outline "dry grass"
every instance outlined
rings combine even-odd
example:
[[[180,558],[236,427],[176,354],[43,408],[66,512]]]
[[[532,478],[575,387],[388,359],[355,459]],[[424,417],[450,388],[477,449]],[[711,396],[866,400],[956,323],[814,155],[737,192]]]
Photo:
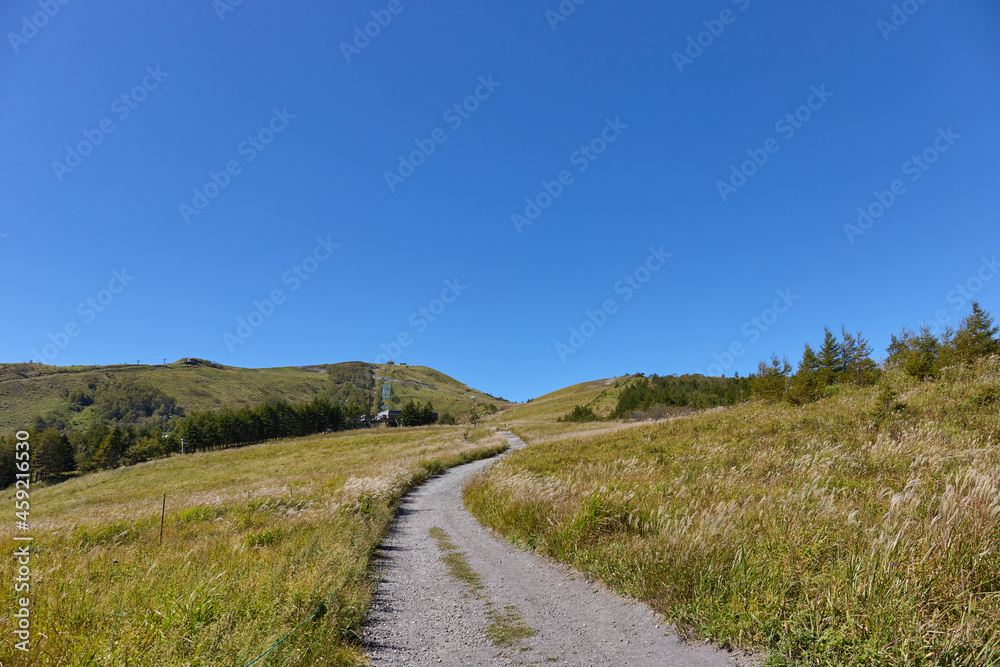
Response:
[[[571,425],[556,424],[556,419],[565,415],[578,405],[590,407],[599,417],[607,417],[615,408],[621,390],[630,378],[626,376],[586,382],[564,388],[536,398],[527,403],[514,406],[509,406],[497,414],[483,419],[482,424],[505,428],[505,424],[510,424],[518,435],[534,442],[541,435],[556,433],[570,432],[575,428]]]
[[[413,484],[449,466],[491,454],[507,446],[500,436],[469,439],[462,428],[424,428],[321,436],[156,461],[126,469],[91,475],[32,492],[33,573],[33,636],[31,654],[2,658],[3,665],[243,665],[275,643],[318,607],[321,611],[258,665],[363,664],[365,654],[356,641],[370,602],[372,582],[367,573],[373,552],[383,537],[400,495]],[[7,628],[14,605],[12,588],[5,586],[0,614]],[[167,515],[162,547],[158,545],[162,493],[167,493]],[[10,582],[17,564],[5,558],[5,579]],[[10,544],[12,521],[0,528],[0,537]],[[3,494],[5,507],[13,507],[11,491]]]
[[[662,422],[633,425],[607,424],[534,430],[542,444],[515,453],[477,478],[465,493],[469,506],[480,519],[513,538],[594,574],[615,588],[647,600],[690,633],[711,638],[727,646],[768,648],[772,665],[1000,665],[1000,485],[1000,361],[994,359],[973,369],[954,369],[946,382],[919,384],[894,374],[886,380],[899,395],[893,400],[881,388],[847,389],[808,407],[750,404]]]

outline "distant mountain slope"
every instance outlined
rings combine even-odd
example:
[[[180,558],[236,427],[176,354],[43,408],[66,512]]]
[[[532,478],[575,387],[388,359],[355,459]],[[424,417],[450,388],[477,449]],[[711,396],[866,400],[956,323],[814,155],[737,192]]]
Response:
[[[439,415],[448,412],[460,418],[471,413],[474,395],[479,413],[490,402],[501,410],[513,404],[473,389],[434,369],[418,366],[378,365],[361,362],[255,369],[225,366],[202,360],[182,360],[166,365],[125,365],[58,367],[39,364],[0,364],[0,429],[21,428],[40,415],[56,416],[70,426],[86,423],[95,413],[91,402],[106,388],[117,383],[137,383],[153,387],[176,399],[177,405],[185,411],[259,405],[270,400],[306,401],[317,395],[325,395],[336,401],[380,404],[382,388],[386,377],[391,385],[390,407],[398,408],[411,399],[424,403],[430,401]]]
[[[563,388],[536,398],[523,405],[519,405],[505,416],[510,420],[525,420],[554,421],[570,412],[577,405],[589,407],[599,416],[606,417],[614,410],[621,391],[631,378],[631,376],[619,377],[590,381]]]

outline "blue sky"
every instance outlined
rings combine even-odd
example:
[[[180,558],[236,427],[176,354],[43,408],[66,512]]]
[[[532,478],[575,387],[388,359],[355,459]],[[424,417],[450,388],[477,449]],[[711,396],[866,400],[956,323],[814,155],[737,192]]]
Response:
[[[824,325],[862,330],[881,355],[892,332],[930,319],[957,325],[973,295],[991,312],[1000,312],[993,256],[1000,251],[998,171],[1000,148],[1000,7],[989,0],[811,3],[714,0],[681,4],[584,2],[424,3],[407,0],[335,3],[190,1],[171,3],[12,1],[0,7],[0,146],[1,360],[44,360],[58,365],[161,361],[194,355],[230,365],[261,367],[392,358],[433,367],[492,394],[521,401],[573,383],[631,372],[745,374],[773,350],[797,362],[804,341],[819,342]]]

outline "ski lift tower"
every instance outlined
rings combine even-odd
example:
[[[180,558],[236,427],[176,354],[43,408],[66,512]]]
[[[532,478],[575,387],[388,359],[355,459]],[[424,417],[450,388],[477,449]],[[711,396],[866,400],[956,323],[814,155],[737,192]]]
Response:
[[[391,394],[391,382],[386,381],[384,384],[382,390],[382,401],[381,410],[385,410],[388,408],[388,404]]]

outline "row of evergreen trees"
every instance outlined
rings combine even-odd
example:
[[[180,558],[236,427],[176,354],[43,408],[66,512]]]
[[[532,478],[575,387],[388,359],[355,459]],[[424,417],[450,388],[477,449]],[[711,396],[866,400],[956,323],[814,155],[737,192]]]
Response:
[[[786,400],[794,404],[801,404],[820,399],[832,385],[871,385],[878,381],[881,370],[871,358],[871,346],[861,333],[852,334],[842,327],[840,340],[827,328],[821,345],[817,352],[807,343],[795,373],[787,359],[772,355],[770,362],[763,360],[759,363],[757,372],[749,377],[752,397],[770,401]],[[917,333],[905,328],[897,335],[892,335],[884,364],[902,370],[911,376],[922,380],[940,377],[942,370],[948,366],[970,363],[978,358],[1000,353],[1000,342],[997,338],[998,330],[991,315],[982,309],[977,302],[973,302],[971,312],[961,323],[957,331],[948,328],[939,336],[935,336],[925,324]]]
[[[36,481],[54,480],[74,471],[88,472],[135,464],[183,451],[187,453],[255,444],[277,439],[297,437],[358,427],[367,411],[353,401],[345,406],[319,395],[308,403],[270,402],[253,408],[225,409],[218,411],[195,411],[182,418],[174,417],[169,424],[174,427],[171,433],[166,432],[166,420],[154,420],[139,424],[113,425],[99,421],[84,429],[64,432],[40,418],[28,431],[31,444],[31,470]],[[436,423],[439,417],[429,401],[423,407],[410,400],[402,409],[401,422],[405,427]],[[15,436],[0,440],[0,489],[13,484],[15,477]],[[455,419],[446,417],[446,421],[454,424]]]
[[[35,480],[46,481],[57,477],[62,474],[76,469],[76,464],[73,446],[67,437],[53,427],[44,431],[36,433],[29,431],[30,455],[30,469]],[[13,484],[16,478],[15,455],[17,439],[13,434],[0,442],[0,488],[4,488]]]
[[[939,377],[943,368],[958,364],[968,364],[978,358],[1000,353],[1000,343],[997,339],[998,329],[994,324],[992,316],[981,308],[977,302],[973,302],[971,312],[962,322],[958,330],[954,331],[949,327],[938,337],[925,325],[917,332],[905,329],[898,335],[893,335],[887,351],[888,356],[887,363],[896,365],[912,376],[923,379]]]
[[[745,399],[749,394],[749,384],[746,378],[707,377],[702,375],[660,376],[654,374],[648,378],[642,377],[626,386],[619,395],[617,405],[609,417],[613,419],[624,418],[634,413],[646,411],[655,406],[687,407],[697,409],[703,409],[723,405],[730,405]],[[582,418],[580,414],[571,413],[565,417],[568,421]]]
[[[295,437],[355,427],[366,410],[353,402],[344,407],[321,395],[309,403],[293,404],[280,400],[251,408],[197,411],[183,418],[151,420],[138,424],[114,424],[95,422],[85,429],[60,431],[55,425],[41,418],[28,430],[31,447],[31,469],[35,480],[51,480],[75,471],[87,472],[135,464],[181,451],[192,452],[252,444],[280,438]],[[16,440],[13,435],[0,441],[0,489],[14,482],[14,456]],[[167,434],[168,425],[175,427]]]
[[[438,415],[434,410],[433,405],[428,401],[425,405],[421,406],[411,399],[403,407],[401,411],[400,422],[402,426],[416,426],[432,424],[438,422]]]
[[[823,396],[827,387],[837,384],[869,385],[878,380],[879,368],[871,358],[872,348],[861,332],[854,334],[842,327],[840,341],[828,328],[824,328],[824,339],[817,353],[807,342],[798,369],[794,374],[787,358],[779,359],[775,353],[769,363],[763,360],[759,363],[757,373],[752,375],[750,382],[752,396],[766,400],[778,400],[783,398],[795,404],[801,404],[813,401]]]
[[[226,408],[220,411],[193,411],[175,430],[173,437],[184,440],[185,453],[253,444],[276,439],[302,436],[340,430],[353,426],[358,408],[352,407],[348,409],[322,396],[318,396],[308,403],[294,404],[282,401],[268,403],[252,408],[243,408],[236,410]]]

